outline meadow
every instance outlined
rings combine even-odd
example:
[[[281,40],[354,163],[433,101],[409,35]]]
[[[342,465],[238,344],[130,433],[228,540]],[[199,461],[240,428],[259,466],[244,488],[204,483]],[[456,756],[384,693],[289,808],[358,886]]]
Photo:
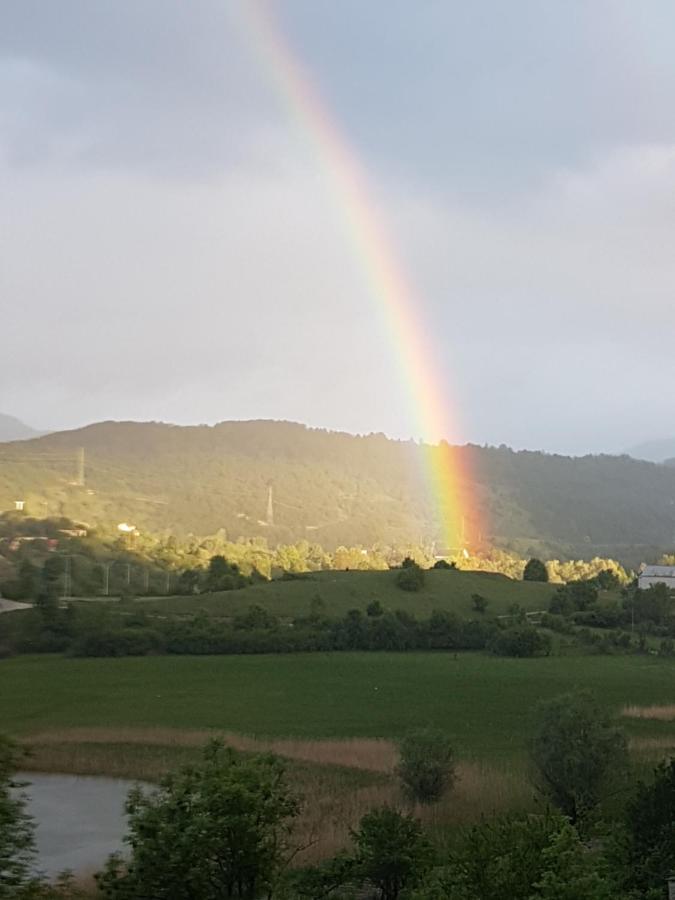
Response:
[[[612,712],[627,706],[669,705],[675,698],[675,660],[650,656],[590,656],[525,659],[498,658],[476,653],[344,653],[293,654],[276,656],[144,657],[101,659],[71,659],[53,656],[23,656],[0,661],[0,719],[4,731],[18,735],[85,727],[197,730],[211,729],[268,738],[336,739],[353,738],[397,739],[411,728],[433,724],[450,734],[460,757],[471,760],[512,761],[521,757],[535,721],[537,701],[574,689],[587,687]],[[629,730],[636,738],[675,735],[671,722],[655,719],[627,719]]]

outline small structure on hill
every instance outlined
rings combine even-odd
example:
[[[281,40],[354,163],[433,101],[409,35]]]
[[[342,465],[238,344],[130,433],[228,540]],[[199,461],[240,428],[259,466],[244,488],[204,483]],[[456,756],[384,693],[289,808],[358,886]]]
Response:
[[[657,584],[664,584],[670,589],[675,590],[675,567],[671,566],[657,565],[645,565],[641,570],[638,577],[638,588],[645,589]]]

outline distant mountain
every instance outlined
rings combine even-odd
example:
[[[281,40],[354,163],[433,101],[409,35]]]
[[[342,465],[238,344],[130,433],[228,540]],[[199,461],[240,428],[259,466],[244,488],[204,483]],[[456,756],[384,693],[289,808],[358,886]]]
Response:
[[[422,448],[414,442],[388,440],[384,435],[358,436],[310,428],[287,421],[224,422],[214,426],[182,427],[158,423],[106,422],[21,442],[0,445],[0,509],[12,508],[15,499],[24,499],[29,513],[63,515],[93,524],[130,523],[144,531],[207,535],[223,528],[231,539],[265,539],[272,545],[305,539],[331,549],[341,544],[370,546],[377,542],[400,546],[410,542],[442,541],[435,498],[430,497],[425,472],[441,452],[452,454],[464,496],[465,543],[475,549],[488,545],[531,555],[566,558],[612,556],[632,566],[673,548],[675,541],[675,469],[622,456],[589,456],[576,458],[491,447]]]
[[[660,463],[675,457],[675,438],[665,438],[662,439],[644,442],[626,451],[628,455],[636,459],[645,460]]]
[[[18,419],[12,416],[6,415],[0,413],[0,442],[24,440],[39,436],[41,433],[26,425]]]

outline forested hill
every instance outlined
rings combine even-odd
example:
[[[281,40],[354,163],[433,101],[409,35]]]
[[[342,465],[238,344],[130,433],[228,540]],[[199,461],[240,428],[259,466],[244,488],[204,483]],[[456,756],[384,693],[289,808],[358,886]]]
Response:
[[[423,478],[421,448],[413,442],[392,441],[379,434],[361,437],[284,422],[225,422],[215,426],[182,427],[156,423],[102,423],[76,430],[0,445],[0,509],[13,508],[16,499],[25,500],[27,511],[35,515],[61,514],[93,524],[129,522],[142,531],[207,534],[224,528],[230,538],[265,536],[271,544],[307,539],[329,548],[342,544],[400,544],[438,539],[438,527]],[[465,522],[467,543],[475,549],[479,543],[548,556],[613,556],[632,563],[673,548],[675,540],[675,468],[626,458],[603,456],[577,458],[472,446],[453,449],[464,470],[469,464],[473,479],[464,486],[480,516],[469,514]],[[272,509],[267,508],[271,489]]]

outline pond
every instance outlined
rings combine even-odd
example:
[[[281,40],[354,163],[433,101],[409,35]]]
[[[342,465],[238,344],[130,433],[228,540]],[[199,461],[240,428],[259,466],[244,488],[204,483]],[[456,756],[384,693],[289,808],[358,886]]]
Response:
[[[124,811],[124,802],[133,782],[103,777],[26,773],[21,773],[18,779],[29,784],[23,789],[28,798],[27,810],[36,824],[37,870],[51,877],[66,869],[82,874],[88,874],[100,869],[110,853],[124,849],[123,838],[126,832],[126,819]]]

